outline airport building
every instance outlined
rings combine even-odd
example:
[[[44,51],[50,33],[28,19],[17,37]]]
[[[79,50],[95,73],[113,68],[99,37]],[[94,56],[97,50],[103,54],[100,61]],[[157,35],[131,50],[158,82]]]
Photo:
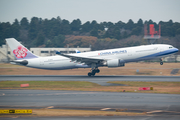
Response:
[[[58,51],[62,53],[75,53],[77,49],[80,52],[87,52],[91,51],[91,48],[82,48],[76,47],[78,48],[30,48],[30,51],[34,54],[38,56],[44,57],[47,56],[52,56],[56,55],[55,52],[56,51]],[[10,61],[15,60],[15,57],[10,48],[5,45],[2,45],[2,47],[0,47],[0,62],[6,62]]]
[[[12,53],[10,48],[5,45],[2,45],[2,47],[0,47],[0,62],[5,62],[10,61],[15,59],[14,54]]]
[[[77,47],[79,48],[30,48],[30,50],[33,54],[44,57],[45,56],[54,56],[55,55],[55,51],[58,51],[64,54],[72,53],[76,53],[76,49],[77,50],[81,52],[87,52],[91,51],[91,48],[81,48]]]

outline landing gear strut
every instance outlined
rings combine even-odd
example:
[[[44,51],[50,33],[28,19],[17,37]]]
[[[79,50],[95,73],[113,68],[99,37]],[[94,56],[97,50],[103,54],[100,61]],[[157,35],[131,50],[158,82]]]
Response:
[[[101,71],[97,68],[93,69],[92,68],[91,72],[88,73],[88,76],[94,76],[95,74],[100,72]]]
[[[163,65],[162,58],[160,60],[160,65]]]

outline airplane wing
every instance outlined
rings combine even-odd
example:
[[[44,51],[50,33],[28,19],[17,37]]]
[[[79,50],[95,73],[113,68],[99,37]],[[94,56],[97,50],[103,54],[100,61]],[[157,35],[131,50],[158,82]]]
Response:
[[[83,57],[77,56],[66,54],[61,54],[60,52],[56,52],[56,54],[69,58],[73,61],[84,63],[88,65],[88,64],[95,63],[101,63],[99,62],[104,61],[104,59],[95,58],[91,57]]]

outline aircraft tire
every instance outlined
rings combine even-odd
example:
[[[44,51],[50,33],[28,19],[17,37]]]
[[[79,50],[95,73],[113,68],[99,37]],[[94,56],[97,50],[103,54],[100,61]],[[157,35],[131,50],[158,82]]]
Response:
[[[163,65],[163,62],[160,62],[160,65]]]
[[[99,73],[101,71],[98,69],[97,68],[96,73]]]
[[[91,74],[89,71],[88,76],[91,77],[92,73]]]
[[[91,75],[93,76],[97,73],[95,72],[91,73]]]

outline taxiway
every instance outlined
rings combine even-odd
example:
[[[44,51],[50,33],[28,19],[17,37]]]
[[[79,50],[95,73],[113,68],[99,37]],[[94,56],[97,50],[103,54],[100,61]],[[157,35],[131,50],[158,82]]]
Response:
[[[15,81],[86,81],[93,82],[98,84],[107,86],[111,84],[107,83],[109,81],[164,81],[175,82],[179,82],[180,80],[180,76],[96,76],[92,77],[84,76],[80,76],[76,75],[72,76],[58,75],[0,75],[0,81],[8,81],[6,80]]]

